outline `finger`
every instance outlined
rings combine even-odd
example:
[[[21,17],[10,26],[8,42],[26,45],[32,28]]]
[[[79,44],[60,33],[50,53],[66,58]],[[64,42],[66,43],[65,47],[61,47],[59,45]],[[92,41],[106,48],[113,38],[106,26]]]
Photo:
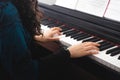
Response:
[[[98,50],[99,52],[99,48],[95,46],[88,46],[84,49],[89,50]]]
[[[88,46],[92,45],[95,46],[100,46],[100,44],[93,42],[84,42],[85,45]]]
[[[96,50],[95,50],[90,50],[86,52],[89,54],[96,54],[100,52]]]
[[[51,41],[58,41],[59,39],[59,37],[54,37],[49,39]]]
[[[50,29],[53,30],[57,30],[62,31],[62,29],[58,27],[54,27]]]
[[[61,35],[61,32],[57,30],[56,30],[52,31],[53,36],[55,34]]]

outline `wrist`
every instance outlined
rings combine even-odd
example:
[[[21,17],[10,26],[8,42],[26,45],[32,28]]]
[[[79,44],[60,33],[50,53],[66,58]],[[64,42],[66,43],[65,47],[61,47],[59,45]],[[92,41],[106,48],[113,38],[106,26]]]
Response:
[[[65,52],[70,55],[70,53],[69,49],[65,49]]]
[[[75,53],[72,47],[68,47],[70,48],[66,48],[69,50],[70,56],[71,58],[75,58]]]
[[[42,35],[35,35],[34,38],[36,41],[41,42],[46,42],[46,40],[44,36]]]

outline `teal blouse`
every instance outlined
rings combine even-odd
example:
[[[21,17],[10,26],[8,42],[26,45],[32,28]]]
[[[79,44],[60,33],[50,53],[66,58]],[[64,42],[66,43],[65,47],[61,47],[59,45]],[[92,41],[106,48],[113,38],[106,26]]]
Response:
[[[23,28],[23,24],[22,26],[21,21],[19,17],[18,13],[16,9],[12,4],[13,3],[7,2],[0,2],[0,63],[2,66],[6,71],[13,79],[14,80],[38,80],[39,72],[38,74],[39,69],[38,71],[39,64],[38,66],[39,62],[35,60],[34,61],[31,57],[31,54],[28,48],[29,39],[29,35],[27,35]]]

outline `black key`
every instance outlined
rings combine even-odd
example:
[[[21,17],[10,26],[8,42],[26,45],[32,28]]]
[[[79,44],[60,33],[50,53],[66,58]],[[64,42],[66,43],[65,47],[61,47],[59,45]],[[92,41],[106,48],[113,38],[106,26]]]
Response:
[[[90,42],[96,42],[102,40],[98,38],[93,37],[95,38],[93,38],[87,39],[82,42],[92,41]]]
[[[117,51],[112,52],[110,56],[114,56],[120,53],[120,50],[115,50]]]
[[[100,48],[99,46],[100,50],[101,52],[104,48],[103,47],[110,44],[109,42],[105,41],[101,42],[99,42],[100,46]]]
[[[57,24],[58,26],[56,27],[61,27],[59,28],[64,29],[66,26],[62,23]]]
[[[120,56],[119,55],[118,60],[120,60]]]
[[[71,31],[73,30],[71,29],[68,29],[62,33],[65,34],[66,34],[70,32]]]
[[[90,35],[87,35],[77,38],[77,41],[90,37]]]
[[[47,20],[49,19],[41,21],[41,24],[46,25],[48,25],[54,23],[56,22],[53,20]]]
[[[75,39],[79,39],[77,38],[82,37],[86,35],[85,33],[80,33],[73,37]]]
[[[76,34],[71,35],[71,38],[75,38],[74,37],[79,35],[83,32],[76,32]]]
[[[109,45],[105,45],[100,48],[101,52],[102,51],[114,46],[113,44],[107,44]]]
[[[53,24],[49,24],[48,26],[49,28],[56,27],[57,26],[54,22]]]
[[[106,54],[109,54],[115,51],[120,49],[120,47],[116,47],[116,48],[111,49],[106,52]]]
[[[41,24],[45,25],[48,21],[49,20],[45,20],[41,21]]]
[[[48,25],[53,24],[53,22],[46,22],[42,25]]]
[[[106,41],[105,41],[99,42],[100,45],[105,45],[110,43]]]
[[[70,29],[66,27],[64,27],[63,29],[62,27],[62,32],[64,32]]]
[[[103,42],[99,42],[100,46],[100,47],[110,44],[110,43],[106,41],[101,41]]]
[[[66,36],[69,36],[76,33],[76,32],[73,28],[73,30],[67,33],[66,32]]]

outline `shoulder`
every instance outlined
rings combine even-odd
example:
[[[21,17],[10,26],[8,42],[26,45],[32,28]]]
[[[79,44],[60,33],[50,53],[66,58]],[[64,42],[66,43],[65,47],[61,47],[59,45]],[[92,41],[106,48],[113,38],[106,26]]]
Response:
[[[0,10],[0,22],[2,22],[2,24],[13,23],[11,22],[19,21],[19,17],[18,12],[15,6],[10,2],[0,2],[0,7],[1,5]]]
[[[3,13],[8,15],[9,14],[12,12],[16,12],[16,10],[14,6],[11,2],[5,1],[7,2],[1,2],[0,0],[0,11]]]

